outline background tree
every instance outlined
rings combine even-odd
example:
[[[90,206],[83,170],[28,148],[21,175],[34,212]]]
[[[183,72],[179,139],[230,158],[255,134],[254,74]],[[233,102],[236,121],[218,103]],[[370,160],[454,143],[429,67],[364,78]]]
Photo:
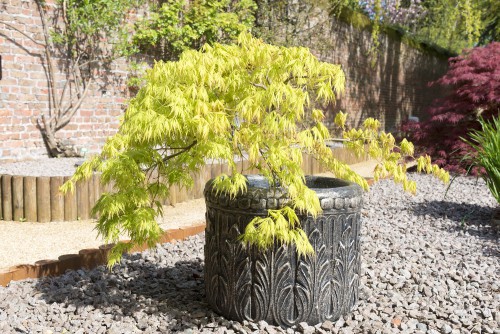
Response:
[[[215,42],[224,43],[234,41],[239,34],[250,29],[253,25],[256,6],[254,0],[200,0],[196,1],[174,0],[166,0],[159,6],[151,8],[149,17],[137,22],[135,26],[135,33],[132,41],[145,53],[152,54],[155,59],[170,60],[176,60],[182,52],[188,49],[198,49],[206,43],[211,44]]]
[[[479,45],[485,45],[491,42],[496,41],[500,41],[500,2],[495,0],[485,0],[480,2],[480,6],[482,14],[483,27],[479,41]]]
[[[473,47],[477,44],[483,28],[483,24],[481,19],[482,13],[480,6],[481,1],[477,0],[425,0],[421,2],[425,10],[425,15],[422,19],[415,35],[419,39],[430,42],[458,54],[464,49]]]
[[[434,106],[429,111],[430,118],[426,121],[418,123],[406,122],[403,126],[403,131],[407,133],[412,141],[433,158],[436,163],[451,171],[464,172],[469,162],[461,159],[472,151],[471,147],[460,139],[464,138],[470,141],[469,135],[470,131],[482,129],[479,120],[479,115],[486,121],[498,115],[500,106],[500,42],[494,42],[484,47],[478,47],[468,51],[462,55],[449,60],[449,70],[445,75],[434,83],[451,88],[451,93],[445,98],[435,101]]]

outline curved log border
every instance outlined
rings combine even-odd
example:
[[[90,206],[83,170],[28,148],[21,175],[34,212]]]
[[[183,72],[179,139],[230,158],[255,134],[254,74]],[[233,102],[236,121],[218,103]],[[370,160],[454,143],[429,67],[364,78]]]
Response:
[[[82,268],[88,269],[92,269],[96,267],[107,263],[107,256],[112,245],[103,245],[96,249],[96,248],[80,250],[78,254],[67,254],[59,256],[57,260],[41,260],[34,263],[36,264],[24,264],[6,268],[0,268],[0,286],[7,286],[9,282],[31,278],[39,278],[49,276],[58,276],[64,274],[68,269],[75,270]],[[183,228],[166,230],[161,238],[160,243],[173,242],[184,239],[190,236],[198,234],[204,231],[205,227],[205,223],[200,223],[195,225]],[[133,248],[131,252],[136,252],[143,251],[148,248],[146,244]]]

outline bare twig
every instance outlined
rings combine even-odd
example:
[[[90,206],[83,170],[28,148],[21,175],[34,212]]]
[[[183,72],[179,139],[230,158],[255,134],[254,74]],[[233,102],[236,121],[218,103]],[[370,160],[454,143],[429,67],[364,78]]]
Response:
[[[0,22],[0,23],[13,30],[21,34],[26,38],[38,45],[43,46],[45,47],[46,45],[37,41],[33,38],[19,29],[12,25],[8,23],[1,21]]]
[[[60,107],[60,105],[55,93],[56,93],[56,76],[52,57],[50,49],[50,42],[49,40],[50,34],[47,27],[47,21],[45,16],[45,12],[43,7],[43,3],[39,0],[35,0],[39,9],[40,16],[42,24],[42,28],[45,41],[45,45],[44,49],[46,56],[48,71],[48,76],[49,88],[52,101],[57,114]],[[53,113],[49,111],[49,114],[52,115]]]
[[[181,151],[175,153],[164,158],[163,161],[163,162],[167,162],[167,161],[172,159],[175,157],[188,151],[197,144],[197,140],[194,140],[191,144],[181,149]]]
[[[66,27],[70,25],[69,24],[67,17],[67,0],[63,0],[62,3],[62,17],[64,21],[64,23]]]
[[[261,88],[265,90],[267,90],[267,86],[266,86],[263,84],[258,83],[254,83],[252,82],[251,84],[256,87]]]

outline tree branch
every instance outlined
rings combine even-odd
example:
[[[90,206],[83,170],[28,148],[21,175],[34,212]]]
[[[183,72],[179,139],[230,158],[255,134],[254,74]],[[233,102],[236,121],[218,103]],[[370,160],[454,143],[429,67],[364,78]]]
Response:
[[[182,150],[166,157],[163,160],[163,162],[167,162],[167,161],[172,159],[177,156],[188,151],[197,144],[197,140],[194,140],[191,144],[183,148],[182,149]]]
[[[75,105],[73,106],[72,107],[72,102],[70,102],[70,106],[61,114],[65,115],[59,119],[56,125],[56,130],[58,130],[62,128],[68,124],[74,115],[79,109],[89,90],[90,84],[91,86],[92,79],[89,79],[85,88],[82,94],[78,99]]]
[[[49,88],[51,93],[51,97],[56,113],[59,113],[60,105],[55,93],[56,93],[56,83],[55,85],[56,78],[52,56],[50,52],[50,46],[49,39],[50,33],[48,32],[47,23],[44,10],[43,5],[40,0],[35,0],[38,7],[42,24],[42,28],[45,41],[45,45],[44,49],[46,56],[48,71],[48,76]],[[51,116],[53,113],[50,113]]]
[[[324,140],[327,141],[342,142],[348,142],[352,141],[351,139],[339,138],[328,138]]]
[[[34,43],[38,45],[43,46],[45,47],[46,45],[37,41],[33,38],[19,29],[14,26],[2,21],[0,21],[0,23],[1,23],[7,27],[8,27],[13,30],[21,34],[26,38],[27,38]]]
[[[307,79],[310,77],[308,76],[291,76],[285,80],[284,83],[287,84],[289,84],[287,83],[294,79],[298,79],[300,78]]]
[[[258,83],[254,83],[252,82],[251,84],[256,87],[261,88],[265,90],[267,90],[267,86],[266,86],[263,84]]]
[[[81,90],[79,83],[81,79],[81,74],[79,77],[76,73],[76,72],[75,68],[79,67],[75,64],[78,64],[80,57],[79,55],[75,60],[73,60],[68,56],[70,64],[69,66],[68,64],[68,71],[70,71],[70,69],[73,76],[73,81],[77,87],[77,92],[80,92]],[[62,107],[65,94],[66,94],[67,87],[70,86],[71,80],[69,79],[69,75],[68,73],[67,79],[64,85],[62,93],[60,94],[60,98],[59,102]],[[63,108],[61,107],[61,111],[58,116],[59,118],[62,116],[61,113]],[[71,87],[70,89],[70,94],[71,92]]]

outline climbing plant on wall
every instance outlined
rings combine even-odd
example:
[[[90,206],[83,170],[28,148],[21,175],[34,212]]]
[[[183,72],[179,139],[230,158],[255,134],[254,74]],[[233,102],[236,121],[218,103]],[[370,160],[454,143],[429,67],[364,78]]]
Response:
[[[72,146],[58,137],[57,132],[67,126],[84,102],[91,87],[98,77],[102,77],[108,65],[115,59],[133,52],[128,43],[129,30],[126,23],[130,13],[143,0],[59,0],[50,3],[43,0],[35,0],[41,20],[40,31],[43,37],[42,41],[36,40],[19,30],[13,25],[3,22],[7,27],[20,33],[21,38],[27,38],[43,48],[42,61],[45,65],[46,69],[49,103],[49,108],[47,112],[41,111],[36,123],[40,130],[50,157],[59,157],[78,156],[79,152],[75,151]]]

